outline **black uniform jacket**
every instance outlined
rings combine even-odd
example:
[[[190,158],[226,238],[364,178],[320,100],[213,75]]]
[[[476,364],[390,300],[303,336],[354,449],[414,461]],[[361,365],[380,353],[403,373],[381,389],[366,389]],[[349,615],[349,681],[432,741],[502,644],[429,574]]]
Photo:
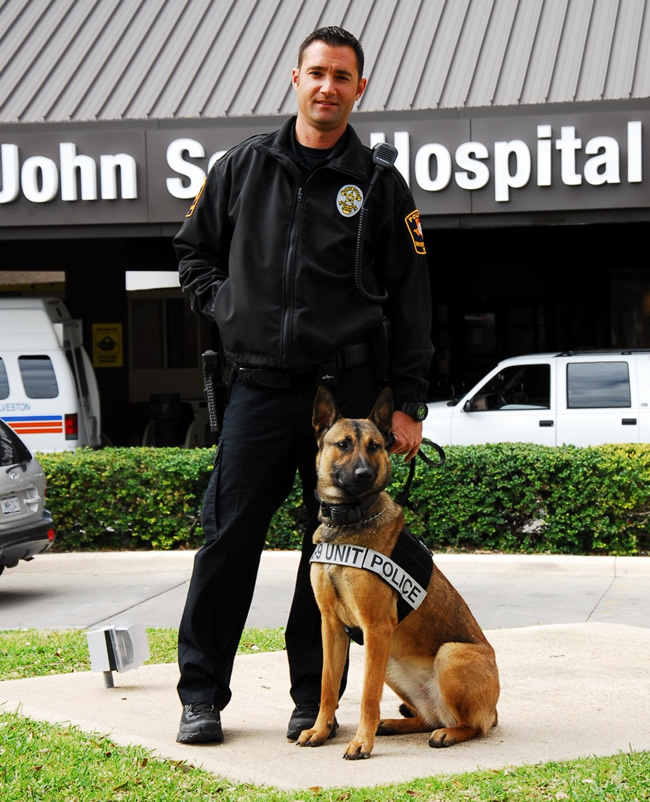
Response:
[[[196,311],[217,324],[226,354],[240,365],[286,370],[305,370],[323,363],[342,346],[368,338],[382,323],[383,313],[390,317],[392,334],[392,387],[398,402],[426,398],[426,376],[431,358],[430,325],[431,304],[427,263],[418,216],[410,190],[394,168],[385,170],[370,193],[363,255],[365,287],[376,294],[381,284],[390,297],[384,307],[364,299],[355,289],[353,277],[360,205],[367,192],[373,171],[372,156],[350,126],[325,162],[307,174],[294,162],[294,121],[293,117],[274,133],[255,135],[229,151],[216,162],[174,242],[179,260],[180,283]]]

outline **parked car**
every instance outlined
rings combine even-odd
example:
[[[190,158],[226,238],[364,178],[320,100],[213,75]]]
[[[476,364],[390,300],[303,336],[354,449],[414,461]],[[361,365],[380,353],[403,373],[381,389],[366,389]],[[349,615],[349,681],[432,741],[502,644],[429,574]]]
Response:
[[[584,446],[609,443],[650,442],[650,350],[617,350],[607,349],[526,355],[503,360],[467,393],[457,400],[430,403],[428,416],[424,423],[424,436],[442,445],[466,445],[503,442],[526,442],[548,445],[570,444]]]
[[[18,436],[0,418],[0,574],[8,567],[15,567],[20,560],[29,560],[50,548],[55,539],[55,530],[50,513],[44,508],[46,479],[42,467]]]

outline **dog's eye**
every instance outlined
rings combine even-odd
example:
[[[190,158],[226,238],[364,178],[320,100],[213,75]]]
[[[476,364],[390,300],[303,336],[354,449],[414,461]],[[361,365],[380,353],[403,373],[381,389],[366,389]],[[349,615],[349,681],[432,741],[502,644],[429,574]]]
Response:
[[[340,450],[345,451],[349,449],[350,443],[348,439],[337,442],[336,445]]]
[[[375,453],[380,450],[381,450],[382,446],[378,443],[374,441],[372,441],[368,444],[367,449],[369,453]]]

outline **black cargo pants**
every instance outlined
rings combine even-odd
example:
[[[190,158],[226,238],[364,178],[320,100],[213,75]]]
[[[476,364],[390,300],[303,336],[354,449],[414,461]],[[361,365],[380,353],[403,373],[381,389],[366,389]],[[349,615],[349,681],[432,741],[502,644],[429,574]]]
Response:
[[[230,681],[235,655],[251,604],[260,560],[270,519],[292,490],[296,469],[301,477],[308,518],[286,635],[293,702],[319,701],[322,661],[320,617],[309,580],[309,559],[313,550],[312,536],[317,524],[318,505],[314,497],[316,443],[311,421],[316,387],[312,377],[298,379],[289,391],[236,384],[226,411],[215,466],[203,503],[202,524],[206,538],[204,546],[197,552],[179,633],[179,694],[182,704],[205,701],[223,710],[231,698]],[[340,371],[337,386],[330,388],[344,417],[367,417],[380,390],[373,366],[366,364]]]

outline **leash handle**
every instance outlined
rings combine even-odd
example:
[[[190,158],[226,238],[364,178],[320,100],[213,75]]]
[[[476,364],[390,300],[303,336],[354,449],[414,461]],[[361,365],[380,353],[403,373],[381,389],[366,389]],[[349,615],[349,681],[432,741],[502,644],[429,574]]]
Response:
[[[432,448],[436,451],[439,457],[438,463],[431,460],[420,448],[415,457],[409,462],[409,473],[404,487],[395,499],[396,503],[403,507],[408,506],[408,502],[411,486],[415,475],[416,459],[418,456],[430,467],[442,467],[446,461],[446,455],[442,447],[427,438],[423,438],[422,444]]]
[[[430,467],[442,467],[446,461],[446,455],[444,449],[439,445],[427,438],[423,438],[421,444],[423,444],[434,449],[437,453],[439,457],[439,462],[434,462],[428,458],[420,448],[417,455]]]

